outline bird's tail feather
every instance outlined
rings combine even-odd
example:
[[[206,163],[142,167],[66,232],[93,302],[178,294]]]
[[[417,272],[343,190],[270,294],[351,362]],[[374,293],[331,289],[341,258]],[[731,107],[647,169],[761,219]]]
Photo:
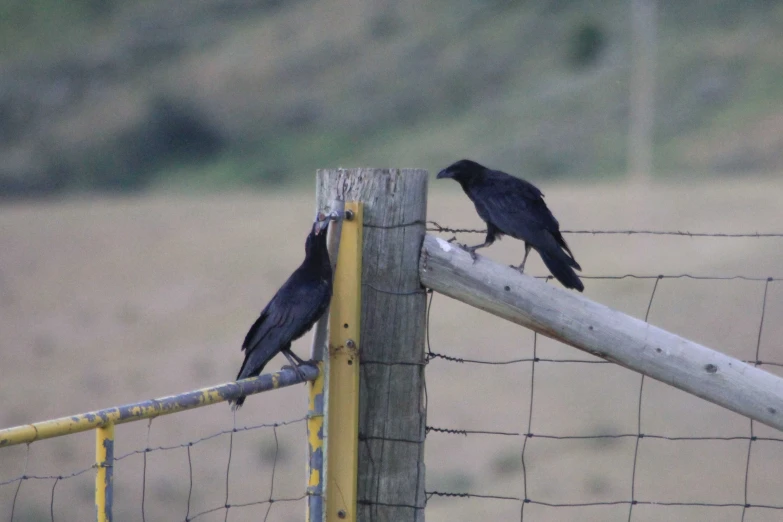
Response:
[[[562,250],[558,249],[554,255],[544,252],[539,253],[545,265],[556,279],[567,288],[575,289],[580,292],[584,291],[584,286],[572,267],[571,262],[573,259],[567,256]]]
[[[577,270],[581,271],[581,267],[576,260],[567,243],[560,232],[558,231],[552,234],[557,244],[564,249],[567,254],[567,261],[568,265]]]
[[[248,375],[242,375],[247,365],[247,357],[245,361],[244,361],[236,380],[239,380],[244,378],[253,376],[260,375],[264,368],[266,363],[262,364],[260,368],[253,372],[248,372]],[[235,411],[241,407],[244,403],[246,396],[241,396],[234,400],[230,400],[229,403],[231,406],[232,411]]]

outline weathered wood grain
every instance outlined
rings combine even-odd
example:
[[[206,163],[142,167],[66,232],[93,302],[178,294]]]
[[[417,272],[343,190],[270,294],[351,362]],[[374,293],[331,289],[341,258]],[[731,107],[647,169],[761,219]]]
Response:
[[[783,431],[783,379],[765,371],[590,300],[577,293],[546,284],[481,256],[473,263],[469,254],[442,239],[427,235],[424,241],[420,263],[421,283],[434,290],[612,362],[619,364],[775,428]]]
[[[425,500],[423,455],[426,419],[424,396],[424,345],[426,321],[426,297],[419,280],[418,264],[425,228],[428,172],[418,169],[362,169],[319,170],[317,176],[317,208],[324,208],[332,199],[364,202],[364,217],[360,370],[358,520],[378,522],[423,521]]]

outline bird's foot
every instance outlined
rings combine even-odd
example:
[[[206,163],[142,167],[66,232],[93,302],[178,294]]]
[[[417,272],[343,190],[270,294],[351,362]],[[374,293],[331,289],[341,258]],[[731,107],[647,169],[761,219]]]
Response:
[[[518,266],[512,265],[510,265],[508,266],[518,271],[522,274],[524,273],[524,264]]]
[[[281,370],[293,370],[299,378],[304,380],[307,378],[301,368],[303,366],[308,366],[313,368],[318,369],[318,361],[311,359],[306,361],[303,361],[299,364],[294,366],[290,365],[281,366]]]
[[[281,367],[281,370],[293,370],[296,375],[301,379],[305,380],[305,375],[299,367],[299,366],[286,365]]]
[[[318,368],[318,361],[317,361],[314,359],[309,359],[311,360],[304,361],[303,360],[302,365],[305,365]]]
[[[478,256],[475,251],[476,249],[465,244],[459,243],[456,244],[462,249],[469,253],[471,257],[474,264],[475,264],[478,258]]]

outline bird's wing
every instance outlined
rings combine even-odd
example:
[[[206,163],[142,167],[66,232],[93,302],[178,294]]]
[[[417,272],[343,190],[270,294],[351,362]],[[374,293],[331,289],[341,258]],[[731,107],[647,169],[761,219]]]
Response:
[[[501,176],[487,176],[482,183],[476,185],[471,191],[470,197],[474,202],[478,212],[483,219],[499,228],[503,233],[535,244],[536,240],[543,231],[555,232],[559,231],[559,224],[547,207],[542,194],[537,188],[523,180],[505,174]]]
[[[530,183],[499,171],[488,171],[481,182],[472,189],[473,194],[469,194],[475,205],[479,214],[486,222],[491,223],[503,233],[524,240],[538,249],[545,248],[553,242],[568,254],[564,261],[573,268],[581,269],[560,231],[558,222],[546,205],[542,192]]]
[[[273,306],[276,295],[275,296],[262,311],[247,333],[242,345],[242,351],[246,351],[250,347],[254,346],[257,342],[265,336],[271,325],[271,321],[267,321],[270,310]]]
[[[278,291],[249,330],[242,347],[246,352],[246,357],[239,374],[251,375],[257,368],[261,368],[284,347],[307,332],[328,307],[330,296],[330,287],[327,282],[298,277],[296,272]]]

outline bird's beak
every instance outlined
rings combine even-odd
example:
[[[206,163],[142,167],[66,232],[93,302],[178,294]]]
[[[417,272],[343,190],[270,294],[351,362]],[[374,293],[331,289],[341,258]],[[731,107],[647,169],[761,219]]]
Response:
[[[339,220],[340,218],[339,214],[335,211],[333,211],[328,214],[325,214],[322,212],[317,213],[315,222],[313,226],[313,232],[317,235],[326,230],[330,222]]]
[[[437,175],[436,179],[451,178],[453,178],[453,173],[447,169],[442,169]]]
[[[331,221],[330,216],[323,216],[321,213],[318,218],[314,224],[313,229],[314,235],[318,235],[323,232],[327,229],[330,222]]]

